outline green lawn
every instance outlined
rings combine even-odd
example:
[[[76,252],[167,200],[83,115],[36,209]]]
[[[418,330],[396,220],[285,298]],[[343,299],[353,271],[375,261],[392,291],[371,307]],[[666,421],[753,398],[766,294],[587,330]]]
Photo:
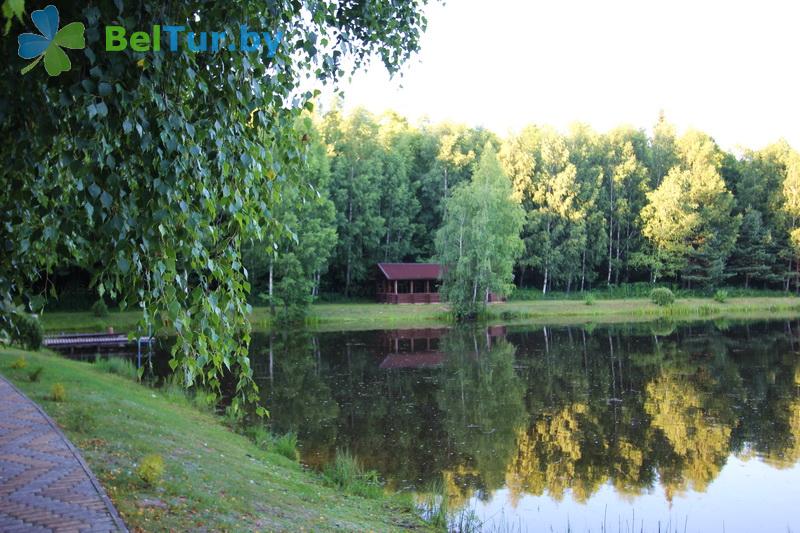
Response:
[[[580,300],[513,301],[491,306],[491,312],[495,320],[506,316],[506,322],[517,323],[565,324],[587,322],[599,323],[639,322],[665,318],[681,321],[726,317],[746,319],[751,318],[781,318],[787,316],[795,316],[800,314],[800,298],[792,296],[778,296],[729,298],[723,303],[716,302],[711,298],[679,298],[672,306],[660,307],[645,299],[596,300],[591,306]]]
[[[489,305],[488,318],[491,323],[505,323],[562,324],[588,322],[603,323],[645,321],[667,316],[676,320],[689,320],[720,317],[757,318],[788,316],[800,313],[800,298],[792,296],[731,297],[724,303],[719,303],[710,298],[681,298],[671,307],[659,307],[645,299],[596,300],[591,306],[580,300],[551,300],[513,301]],[[313,304],[308,319],[308,327],[316,331],[430,327],[447,325],[449,321],[447,306],[442,304],[415,304],[395,305],[372,303]],[[134,328],[139,318],[139,311],[111,312],[107,318],[97,318],[89,312],[51,312],[43,314],[43,324],[47,332],[72,331],[101,331],[112,325],[117,331],[127,331]],[[259,307],[254,309],[252,320],[254,328],[264,330],[270,327],[268,308]]]
[[[131,530],[162,531],[208,530],[223,531],[308,531],[341,530],[384,531],[426,527],[411,511],[410,500],[394,496],[369,499],[346,495],[322,484],[320,476],[277,454],[263,451],[246,438],[231,431],[221,423],[218,416],[198,410],[180,393],[169,394],[105,372],[88,363],[74,362],[47,352],[34,353],[0,347],[0,371],[47,411],[65,430],[70,439],[79,447]],[[135,474],[136,465],[144,455],[153,453],[162,454],[166,467],[163,483],[157,488],[146,486]],[[48,400],[52,384],[61,382],[67,390],[67,400],[59,403]],[[88,411],[95,427],[76,429],[76,417],[84,414]],[[39,381],[31,382],[27,374],[38,366],[45,368]],[[22,355],[27,359],[27,368],[14,370],[10,365]]]

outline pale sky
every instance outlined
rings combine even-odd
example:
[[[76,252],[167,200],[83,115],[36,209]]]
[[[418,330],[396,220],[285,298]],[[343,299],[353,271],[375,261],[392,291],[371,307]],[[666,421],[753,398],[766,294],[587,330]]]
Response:
[[[759,148],[782,137],[800,150],[800,3],[795,1],[639,0],[485,0],[451,0],[427,7],[429,25],[419,54],[406,66],[404,78],[391,80],[380,63],[355,76],[351,85],[345,85],[345,108],[361,105],[377,113],[390,108],[415,121],[426,115],[434,122],[449,120],[488,128],[503,136],[530,123],[548,124],[563,130],[573,121],[585,122],[602,132],[624,123],[650,130],[661,108],[681,132],[690,126],[707,132],[728,150],[741,146]]]

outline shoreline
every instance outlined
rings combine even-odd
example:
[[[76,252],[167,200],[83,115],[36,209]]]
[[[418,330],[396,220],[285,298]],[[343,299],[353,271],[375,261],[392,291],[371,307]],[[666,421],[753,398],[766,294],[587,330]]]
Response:
[[[478,322],[490,325],[578,325],[583,323],[608,324],[647,322],[668,319],[678,322],[697,321],[722,318],[751,319],[780,319],[800,315],[800,296],[782,296],[730,297],[722,304],[710,298],[679,298],[672,306],[660,307],[643,298],[596,300],[589,306],[582,300],[553,299],[549,300],[510,301],[490,304],[485,318]],[[298,326],[313,332],[441,327],[453,325],[445,304],[324,303],[312,304],[305,326]],[[110,327],[119,332],[135,331],[140,315],[138,310],[120,312],[115,310],[105,317],[96,317],[89,311],[46,312],[42,316],[42,324],[46,333],[85,331],[105,331]],[[269,331],[274,327],[267,307],[253,307],[251,321],[254,331]]]

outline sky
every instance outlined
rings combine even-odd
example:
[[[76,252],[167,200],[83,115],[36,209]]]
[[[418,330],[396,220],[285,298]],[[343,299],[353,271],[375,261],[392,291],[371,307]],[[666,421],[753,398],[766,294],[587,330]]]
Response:
[[[415,122],[426,116],[433,122],[448,120],[488,128],[503,136],[531,123],[546,124],[565,130],[571,122],[584,122],[602,132],[623,124],[650,130],[661,109],[680,132],[692,127],[710,134],[724,149],[760,148],[783,137],[796,149],[800,148],[800,5],[796,1],[636,0],[451,0],[427,6],[428,29],[422,40],[420,52],[406,65],[402,78],[391,78],[378,61],[345,84],[345,109],[363,106],[376,113],[392,108]]]

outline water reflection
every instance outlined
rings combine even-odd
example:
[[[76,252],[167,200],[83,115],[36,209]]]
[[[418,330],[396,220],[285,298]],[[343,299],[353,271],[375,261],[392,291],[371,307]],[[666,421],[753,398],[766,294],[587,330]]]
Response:
[[[748,482],[734,483],[720,473],[735,463],[748,477],[766,464],[769,478],[784,469],[795,488],[770,495],[771,510],[750,511],[768,515],[781,530],[799,525],[796,510],[779,502],[796,500],[800,483],[800,362],[796,322],[735,325],[723,323],[677,327],[667,323],[606,328],[466,329],[254,336],[255,367],[277,431],[297,431],[306,463],[322,465],[340,448],[350,449],[370,468],[380,471],[392,488],[422,490],[437,484],[445,490],[451,509],[468,508],[480,513],[503,511],[526,523],[548,505],[574,513],[595,512],[601,500],[609,516],[629,515],[629,506],[655,506],[645,521],[708,494],[711,500],[718,491],[748,490]],[[736,496],[723,512],[736,514]],[[547,516],[561,530],[567,523]],[[524,510],[535,504],[538,512]]]

